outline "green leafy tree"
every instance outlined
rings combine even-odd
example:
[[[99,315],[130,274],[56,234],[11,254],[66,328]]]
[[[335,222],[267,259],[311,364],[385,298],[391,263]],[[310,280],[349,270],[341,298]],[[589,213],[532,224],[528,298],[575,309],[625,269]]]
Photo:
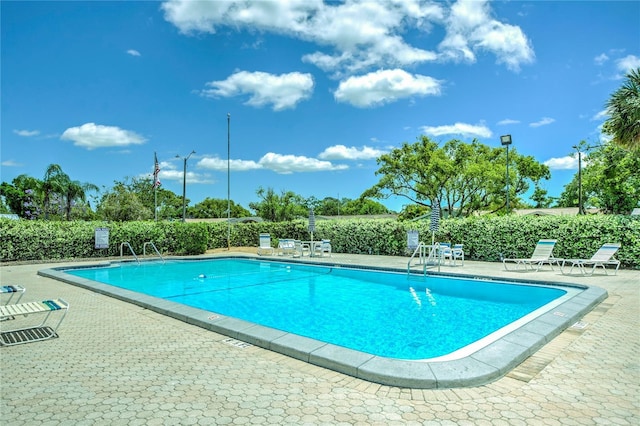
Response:
[[[100,206],[104,203],[110,203],[122,197],[129,201],[132,205],[148,210],[148,213],[138,213],[132,215],[135,216],[155,218],[154,211],[157,196],[157,201],[158,219],[162,220],[177,219],[182,217],[182,197],[169,190],[160,187],[154,190],[153,185],[153,181],[150,177],[141,178],[135,177],[131,178],[127,177],[122,181],[115,181],[112,189],[107,191],[100,200],[98,204],[98,211],[102,212],[109,211],[114,211],[114,206]],[[128,195],[132,193],[135,197]],[[186,203],[190,201],[187,198]]]
[[[56,201],[61,200],[65,191],[66,184],[69,180],[68,174],[64,173],[60,165],[56,164],[50,164],[47,168],[39,189],[42,195],[44,216],[45,219],[49,219],[49,215],[53,214],[57,215],[60,211],[60,209],[52,205],[52,201]]]
[[[633,69],[626,75],[626,79],[622,87],[612,94],[606,105],[609,116],[603,126],[604,133],[611,135],[613,142],[627,149],[640,149],[640,68]]]
[[[251,215],[250,211],[239,205],[235,204],[233,200],[219,199],[214,199],[207,197],[207,198],[191,207],[187,207],[187,216],[194,218],[227,218],[227,208],[230,204],[230,217],[236,218],[243,217],[247,217]]]
[[[421,136],[414,144],[404,143],[401,147],[379,157],[377,161],[380,167],[375,173],[381,177],[377,184],[363,193],[361,197],[386,198],[392,195],[403,197],[420,206],[431,208],[436,200],[447,213],[451,217],[466,216],[480,210],[499,211],[506,206],[506,157],[505,150],[501,148],[491,148],[475,140],[469,144],[456,140],[449,141],[442,147],[425,136]],[[542,179],[547,179],[551,176],[548,167],[536,161],[533,157],[519,155],[514,148],[509,155],[509,182],[510,198],[516,206],[520,196],[527,192],[531,182],[535,183]]]
[[[579,192],[578,175],[576,174],[570,182],[566,185],[557,202],[557,207],[577,207],[579,203]],[[584,207],[588,207],[586,202]]]
[[[640,206],[640,156],[637,150],[624,149],[619,145],[609,143],[597,148],[589,154],[588,163],[584,170],[583,177],[583,190],[587,200],[607,213],[622,214],[627,214],[634,208]]]
[[[86,199],[86,193],[89,191],[98,191],[99,189],[96,185],[89,183],[82,183],[78,181],[73,181],[69,180],[64,184],[65,215],[67,220],[71,220],[72,216],[72,210],[75,209],[80,217],[87,217],[91,218],[93,216],[88,212],[91,211]]]
[[[553,198],[548,196],[548,191],[542,188],[536,183],[534,191],[530,199],[534,202],[534,208],[548,208],[553,202]]]
[[[426,215],[430,213],[430,209],[424,206],[416,204],[410,204],[403,206],[402,210],[400,213],[398,218],[401,220],[409,220],[417,218]]]
[[[29,219],[38,219],[42,213],[41,202],[38,189],[41,187],[42,181],[25,174],[22,174],[13,179],[11,184],[4,182],[0,185],[0,192],[11,212],[22,218]]]
[[[337,216],[341,214],[344,214],[343,205],[347,200],[342,201],[336,198],[332,197],[326,197],[319,202],[317,206],[314,207],[315,213],[319,215],[330,216]]]
[[[154,218],[152,210],[142,202],[136,193],[132,191],[122,182],[116,182],[113,188],[105,193],[101,199],[97,209],[98,215],[105,220],[116,221],[123,221],[146,220]]]
[[[391,212],[382,204],[374,200],[366,198],[358,198],[360,199],[350,200],[344,203],[342,210],[343,210],[343,215],[370,215],[387,214]]]
[[[589,154],[582,171],[582,192],[585,207],[593,207],[601,209],[604,213],[627,214],[634,208],[640,206],[640,157],[637,150],[630,150],[613,143],[609,143],[594,148]],[[579,187],[578,176],[577,172],[571,182],[565,186],[558,202],[559,207],[572,207],[578,205],[578,195]]]
[[[251,202],[248,207],[254,211],[256,215],[266,220],[275,222],[292,220],[298,217],[306,217],[308,213],[307,201],[302,197],[290,191],[282,191],[281,195],[276,194],[272,188],[265,189],[260,186],[256,192],[261,201],[257,202]]]
[[[4,196],[1,196],[2,192],[1,187],[0,188],[0,214],[9,214],[12,212],[11,211],[7,205],[6,205]]]

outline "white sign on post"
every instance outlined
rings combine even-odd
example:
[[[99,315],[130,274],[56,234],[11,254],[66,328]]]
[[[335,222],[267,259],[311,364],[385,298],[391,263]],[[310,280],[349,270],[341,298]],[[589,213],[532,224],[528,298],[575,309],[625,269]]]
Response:
[[[108,248],[109,246],[109,229],[107,228],[96,228],[95,231],[95,249],[101,249]]]

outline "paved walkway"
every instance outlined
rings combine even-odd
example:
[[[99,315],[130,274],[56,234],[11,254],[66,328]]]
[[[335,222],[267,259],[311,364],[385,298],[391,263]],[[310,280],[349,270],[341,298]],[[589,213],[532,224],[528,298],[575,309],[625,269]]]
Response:
[[[60,296],[70,302],[71,308],[59,331],[59,339],[0,348],[0,421],[3,425],[180,424],[251,424],[462,425],[638,425],[640,421],[640,271],[620,271],[617,276],[567,277],[556,271],[532,272],[505,272],[499,263],[466,262],[464,267],[442,267],[443,272],[590,284],[606,289],[610,297],[584,317],[580,325],[568,329],[502,379],[481,387],[443,390],[414,390],[378,385],[315,366],[254,346],[233,345],[226,337],[96,293],[36,275],[37,271],[61,264],[7,265],[0,267],[1,284],[21,284],[28,288],[23,302]],[[328,262],[362,264],[406,268],[407,258],[334,254]]]

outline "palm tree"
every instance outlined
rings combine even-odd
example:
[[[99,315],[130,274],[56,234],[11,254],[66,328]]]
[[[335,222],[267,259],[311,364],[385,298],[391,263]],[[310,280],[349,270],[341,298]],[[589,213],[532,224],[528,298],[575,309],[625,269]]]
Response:
[[[45,215],[45,219],[48,219],[50,209],[50,205],[52,196],[57,194],[61,195],[64,191],[65,184],[70,178],[63,172],[61,167],[57,164],[50,164],[47,168],[40,188],[39,188],[43,196],[43,208]]]
[[[625,148],[632,149],[640,149],[640,68],[636,68],[627,74],[625,83],[611,97],[606,105],[610,118],[604,123],[603,130],[606,134],[613,136],[613,142]]]
[[[86,192],[92,190],[98,191],[99,189],[96,185],[89,183],[82,183],[78,181],[74,181],[68,180],[65,184],[64,192],[65,204],[65,210],[66,220],[71,220],[71,213],[73,202],[77,200],[86,201]]]

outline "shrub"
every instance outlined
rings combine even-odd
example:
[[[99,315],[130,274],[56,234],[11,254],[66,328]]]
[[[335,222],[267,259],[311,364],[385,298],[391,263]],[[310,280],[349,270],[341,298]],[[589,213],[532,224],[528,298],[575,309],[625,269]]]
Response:
[[[320,220],[316,222],[314,240],[330,239],[333,251],[338,253],[368,254],[401,256],[407,254],[407,230],[418,230],[421,242],[439,241],[464,244],[465,257],[472,260],[497,261],[502,257],[529,257],[538,239],[551,238],[558,240],[554,253],[556,257],[575,258],[589,258],[603,243],[620,242],[622,246],[616,257],[627,267],[640,268],[640,218],[620,215],[552,216],[510,216],[488,216],[443,220],[434,235],[429,230],[429,220],[411,221],[360,219]],[[192,255],[204,253],[207,249],[227,248],[227,232],[230,232],[230,246],[258,246],[259,233],[269,232],[275,245],[280,238],[311,239],[305,219],[274,223],[266,222],[229,225],[225,222],[207,223],[157,222],[149,221],[125,222],[76,222],[20,221],[0,218],[0,261],[38,261],[83,258],[96,258],[120,255],[120,244],[129,242],[136,254],[142,254],[145,241],[152,241],[162,254]],[[108,249],[94,249],[94,232],[97,227],[108,227],[110,244]]]

